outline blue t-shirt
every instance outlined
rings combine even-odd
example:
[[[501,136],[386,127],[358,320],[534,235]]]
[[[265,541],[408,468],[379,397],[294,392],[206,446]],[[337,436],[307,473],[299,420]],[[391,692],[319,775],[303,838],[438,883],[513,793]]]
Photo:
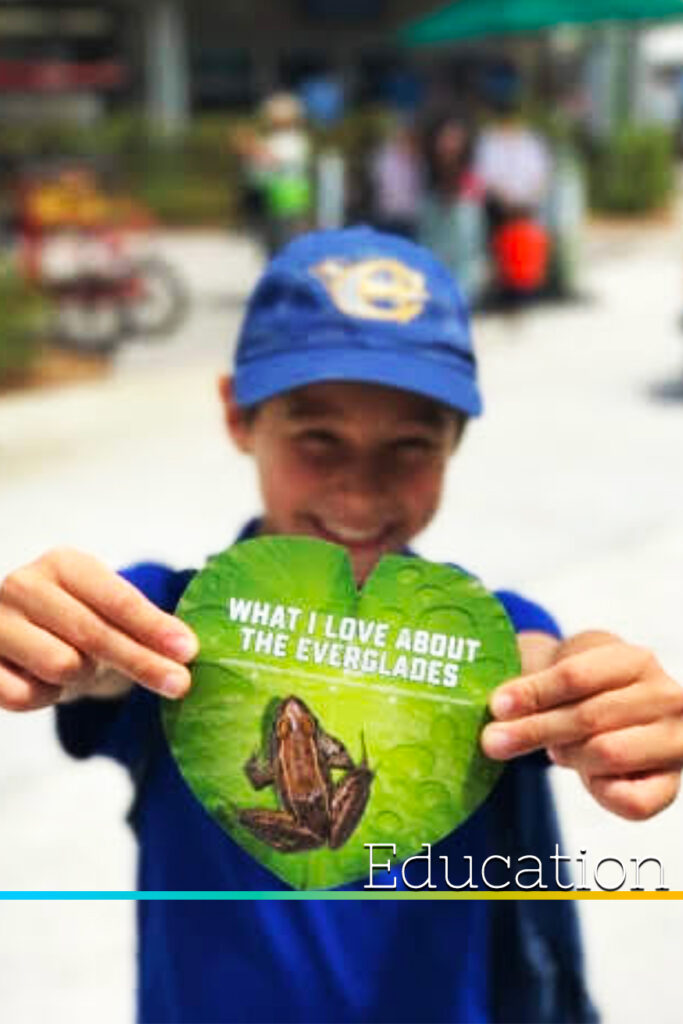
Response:
[[[591,1021],[593,1017],[582,986],[578,941],[570,903],[554,916],[536,910],[531,916],[509,910],[516,905],[468,901],[332,901],[157,901],[139,902],[139,1020],[156,1024],[229,1022],[464,1021],[476,1024],[497,1020]],[[149,891],[194,890],[276,890],[288,887],[245,853],[212,820],[187,787],[169,753],[160,724],[158,697],[139,687],[120,701],[85,700],[57,708],[60,739],[73,756],[110,755],[128,768],[136,783],[136,799],[130,815],[140,846],[138,889]],[[468,854],[479,864],[491,851],[512,856],[551,850],[557,834],[541,758],[532,756],[510,767],[490,797],[464,825],[433,847],[433,868],[447,856],[451,882],[459,881],[452,868],[464,871]],[[172,612],[192,573],[144,563],[123,574],[161,608]],[[558,636],[556,623],[538,606],[510,592],[497,593],[517,630],[540,630]],[[431,880],[446,889],[437,868]]]

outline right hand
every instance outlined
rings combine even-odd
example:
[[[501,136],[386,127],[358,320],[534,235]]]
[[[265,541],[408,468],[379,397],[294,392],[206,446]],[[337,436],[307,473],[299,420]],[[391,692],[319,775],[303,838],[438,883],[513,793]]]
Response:
[[[190,685],[190,672],[184,665],[198,654],[198,640],[190,628],[173,616],[158,609],[132,585],[91,556],[71,549],[57,549],[8,575],[0,586],[0,707],[14,711],[33,710],[84,696],[111,697],[126,694],[136,682],[167,697],[182,697]]]

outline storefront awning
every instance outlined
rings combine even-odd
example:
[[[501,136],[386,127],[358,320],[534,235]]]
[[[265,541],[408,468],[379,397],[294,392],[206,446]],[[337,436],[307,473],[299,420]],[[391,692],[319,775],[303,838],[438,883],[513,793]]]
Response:
[[[460,0],[402,27],[398,34],[399,41],[410,47],[437,46],[456,41],[513,34],[525,34],[569,24],[592,24],[609,21],[644,21],[683,18],[683,0]]]

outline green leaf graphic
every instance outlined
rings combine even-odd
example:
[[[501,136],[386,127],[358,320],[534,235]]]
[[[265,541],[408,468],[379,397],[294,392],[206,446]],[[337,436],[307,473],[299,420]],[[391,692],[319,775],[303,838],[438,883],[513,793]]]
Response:
[[[240,543],[210,561],[188,586],[176,613],[198,633],[201,651],[192,667],[193,686],[183,702],[165,702],[163,719],[171,749],[191,790],[232,838],[274,874],[296,889],[336,887],[368,875],[368,843],[396,843],[398,861],[420,851],[422,843],[435,843],[464,821],[486,797],[502,769],[479,751],[479,735],[487,717],[489,691],[520,671],[515,633],[501,605],[476,580],[455,569],[403,556],[385,556],[358,593],[346,552],[339,547],[307,538],[268,537]]]

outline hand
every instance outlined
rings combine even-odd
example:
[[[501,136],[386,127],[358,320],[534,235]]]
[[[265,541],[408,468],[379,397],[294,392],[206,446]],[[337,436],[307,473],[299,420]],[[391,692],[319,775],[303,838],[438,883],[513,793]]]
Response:
[[[494,692],[489,706],[496,721],[483,729],[482,746],[488,756],[503,761],[544,747],[554,763],[576,769],[589,791],[602,806],[632,821],[648,818],[668,806],[678,793],[683,762],[683,688],[666,674],[652,652],[611,638],[562,657],[564,645],[560,645],[557,659],[550,667],[505,683]]]
[[[176,618],[159,610],[129,583],[88,555],[61,548],[10,574],[0,586],[0,707],[16,711],[32,710],[81,696],[116,696],[127,692],[134,681],[167,697],[181,697],[190,685],[190,674],[185,664],[197,654],[198,642],[191,630]]]

